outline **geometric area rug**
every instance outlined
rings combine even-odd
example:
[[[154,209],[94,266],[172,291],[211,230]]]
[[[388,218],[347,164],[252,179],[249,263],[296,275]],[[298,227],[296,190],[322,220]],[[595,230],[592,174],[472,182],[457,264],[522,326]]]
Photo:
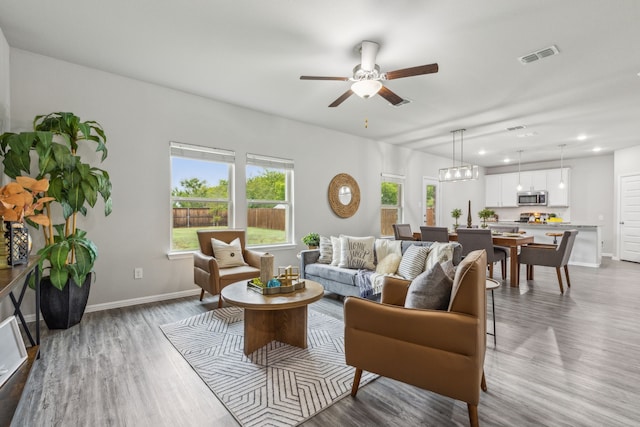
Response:
[[[349,394],[351,390],[355,369],[345,364],[344,351],[344,324],[340,321],[312,310],[308,309],[308,347],[304,349],[273,341],[246,357],[243,352],[243,309],[236,307],[225,307],[194,316],[178,322],[160,326],[164,334],[242,426],[296,426]],[[375,379],[378,375],[363,371],[361,382],[361,387]]]

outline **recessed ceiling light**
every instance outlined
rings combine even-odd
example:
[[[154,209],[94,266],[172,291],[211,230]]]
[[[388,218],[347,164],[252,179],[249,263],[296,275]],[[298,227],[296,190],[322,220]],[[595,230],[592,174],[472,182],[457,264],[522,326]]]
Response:
[[[483,149],[479,151],[478,154],[481,155],[485,155],[486,153],[487,152]]]
[[[526,132],[528,133],[518,134],[516,135],[517,137],[522,138],[531,137],[537,135],[537,132]]]
[[[600,152],[601,150],[601,148],[599,147],[595,147],[591,150],[594,152]]]
[[[505,163],[509,163],[511,160],[508,158],[506,158],[502,161]]]
[[[578,142],[579,141],[583,141],[587,139],[587,136],[583,134],[582,134],[577,137]]]

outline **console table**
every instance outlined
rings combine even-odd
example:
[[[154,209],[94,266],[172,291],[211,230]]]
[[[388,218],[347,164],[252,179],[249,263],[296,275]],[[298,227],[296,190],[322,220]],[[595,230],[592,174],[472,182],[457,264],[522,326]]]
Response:
[[[27,349],[27,360],[0,388],[0,427],[9,426],[21,397],[23,389],[27,381],[35,359],[39,357],[40,331],[40,311],[36,308],[35,339],[29,328],[22,313],[21,308],[31,276],[34,275],[36,307],[40,307],[40,279],[37,266],[40,257],[30,256],[27,263],[7,269],[0,269],[0,301],[9,296],[14,308],[14,314],[20,321],[31,347]],[[18,296],[14,295],[14,290],[19,290]]]

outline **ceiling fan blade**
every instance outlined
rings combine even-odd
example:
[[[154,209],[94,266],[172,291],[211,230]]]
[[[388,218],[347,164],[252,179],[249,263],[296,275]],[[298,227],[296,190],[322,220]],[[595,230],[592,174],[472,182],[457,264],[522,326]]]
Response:
[[[373,71],[375,67],[376,57],[377,53],[379,49],[379,44],[374,42],[364,40],[361,44],[360,51],[361,49],[361,69],[367,71]]]
[[[382,86],[378,93],[381,96],[385,99],[390,103],[394,105],[396,105],[402,102],[404,98],[402,98],[384,86]]]
[[[420,75],[434,73],[438,73],[438,63],[426,65],[397,70],[386,73],[386,79],[389,80]]]
[[[301,81],[302,80],[330,80],[343,81],[347,81],[350,79],[347,77],[335,77],[315,76],[300,76]]]
[[[349,89],[338,98],[331,104],[330,103],[329,107],[336,107],[338,106],[349,97],[353,94],[353,90]]]

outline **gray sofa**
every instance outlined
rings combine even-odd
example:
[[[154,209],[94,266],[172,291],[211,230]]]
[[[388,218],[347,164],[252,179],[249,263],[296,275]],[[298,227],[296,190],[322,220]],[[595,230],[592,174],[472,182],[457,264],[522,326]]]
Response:
[[[304,278],[315,281],[323,285],[326,291],[334,293],[343,296],[361,296],[360,287],[357,285],[356,280],[359,270],[339,267],[326,264],[318,263],[320,252],[318,248],[311,250],[303,250],[300,255],[300,275]],[[424,246],[430,246],[434,242],[414,241],[401,241],[401,249],[403,254],[409,246],[413,245]],[[454,249],[453,265],[458,265],[462,257],[462,247],[459,243],[452,242]],[[376,298],[380,295],[372,295]]]

